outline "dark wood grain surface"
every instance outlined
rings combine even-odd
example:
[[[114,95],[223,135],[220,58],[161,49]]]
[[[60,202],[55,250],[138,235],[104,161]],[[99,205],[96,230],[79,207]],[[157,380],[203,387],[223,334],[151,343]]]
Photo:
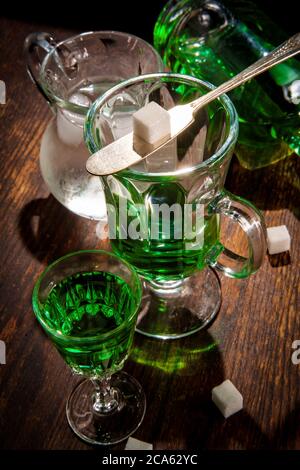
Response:
[[[153,443],[155,449],[300,449],[300,366],[291,362],[292,342],[300,338],[299,280],[300,238],[300,159],[293,156],[269,168],[252,172],[244,170],[233,160],[226,185],[229,190],[250,200],[264,211],[267,225],[286,224],[292,236],[292,248],[289,256],[266,257],[263,267],[248,280],[233,280],[221,276],[223,300],[219,316],[208,330],[185,339],[169,342],[152,340],[136,335],[133,351],[125,369],[139,379],[146,393],[148,406],[145,418],[135,437]],[[5,449],[90,449],[87,445],[77,439],[68,426],[65,415],[66,399],[77,381],[36,322],[31,307],[32,288],[38,275],[49,262],[70,251],[103,246],[96,236],[94,222],[82,219],[62,207],[48,192],[39,172],[39,147],[42,135],[51,116],[47,105],[27,76],[22,51],[23,40],[29,32],[47,29],[43,26],[2,19],[0,26],[1,36],[0,77],[7,85],[7,104],[0,107],[1,159],[1,232],[0,236],[1,296],[0,339],[6,342],[7,352],[6,364],[0,366],[0,446]],[[231,379],[244,396],[244,410],[225,421],[211,402],[211,388],[227,378]],[[225,234],[238,247],[240,238],[228,228]],[[73,32],[53,28],[51,32],[63,39]]]

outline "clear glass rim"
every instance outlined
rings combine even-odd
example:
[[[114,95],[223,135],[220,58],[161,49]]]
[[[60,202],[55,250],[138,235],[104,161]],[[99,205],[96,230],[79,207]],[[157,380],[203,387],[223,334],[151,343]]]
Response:
[[[35,316],[47,333],[56,338],[60,341],[82,343],[91,343],[101,339],[105,340],[110,337],[115,335],[131,322],[137,314],[141,304],[142,294],[142,285],[139,277],[135,269],[128,263],[119,256],[111,252],[103,250],[95,250],[81,250],[69,253],[61,257],[49,264],[39,276],[34,287],[32,297],[32,305]],[[122,264],[125,265],[132,275],[137,288],[137,300],[136,305],[129,317],[125,319],[122,323],[112,330],[89,337],[82,337],[65,335],[50,327],[45,320],[41,317],[40,302],[38,297],[40,285],[44,278],[54,266],[69,258],[76,256],[84,255],[85,254],[96,254],[108,256],[115,259]]]
[[[218,151],[213,154],[210,158],[196,165],[171,172],[151,173],[144,173],[132,168],[123,170],[117,174],[128,177],[133,177],[144,180],[149,178],[154,179],[164,177],[172,177],[183,176],[202,169],[205,171],[208,167],[220,162],[224,159],[229,149],[235,145],[237,139],[239,126],[238,123],[238,116],[232,101],[225,93],[218,98],[222,105],[228,112],[230,120],[230,126],[229,133],[225,141]],[[126,86],[134,84],[144,80],[158,78],[172,78],[184,82],[188,82],[195,85],[205,86],[209,91],[217,88],[210,83],[188,75],[173,73],[155,73],[142,75],[125,80],[116,85],[100,96],[94,101],[87,114],[84,125],[84,136],[85,142],[91,154],[99,150],[94,137],[93,128],[93,122],[96,115],[103,103],[115,93]]]
[[[119,31],[111,30],[100,30],[98,31],[90,31],[81,33],[71,36],[68,38],[60,41],[54,45],[51,51],[47,53],[41,65],[41,73],[40,73],[42,84],[45,82],[45,70],[49,61],[52,57],[57,49],[61,46],[71,41],[77,40],[80,38],[96,35],[112,35],[122,37],[131,38],[137,40],[142,43],[148,48],[152,50],[154,56],[156,56],[159,67],[163,72],[164,66],[162,59],[154,47],[149,43],[143,39],[133,34]],[[45,92],[51,99],[55,101],[57,105],[64,108],[77,113],[81,114],[86,115],[89,108],[84,106],[78,105],[65,100],[58,96],[56,94],[49,90],[47,86],[43,87]]]

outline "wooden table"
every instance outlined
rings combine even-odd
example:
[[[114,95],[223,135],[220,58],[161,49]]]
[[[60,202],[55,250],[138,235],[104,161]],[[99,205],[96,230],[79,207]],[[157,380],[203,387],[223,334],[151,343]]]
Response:
[[[264,213],[268,226],[286,224],[292,236],[291,256],[266,258],[263,267],[248,280],[233,280],[221,276],[223,298],[222,307],[216,320],[208,330],[182,340],[167,342],[152,340],[136,335],[134,349],[125,369],[139,379],[146,393],[148,405],[145,418],[135,437],[153,443],[155,449],[296,449],[300,447],[300,365],[294,365],[291,360],[293,341],[300,339],[299,272],[300,159],[293,156],[271,167],[251,172],[244,170],[234,160],[226,183],[228,190],[252,200]],[[66,399],[77,381],[36,322],[31,307],[32,288],[38,275],[50,261],[68,252],[84,248],[101,247],[95,232],[95,223],[78,217],[60,205],[48,192],[39,172],[39,144],[51,114],[45,102],[27,76],[22,55],[23,40],[30,31],[47,29],[42,25],[31,25],[10,20],[1,20],[1,77],[7,84],[7,104],[0,107],[1,117],[1,294],[0,339],[6,343],[7,352],[6,365],[0,365],[1,447],[7,449],[90,449],[87,445],[76,438],[68,426],[65,414]],[[244,396],[244,410],[225,421],[211,401],[211,388],[227,378],[231,379]],[[71,31],[55,29],[51,31],[62,38],[70,36]],[[211,342],[218,343],[215,348],[205,352]],[[238,237],[230,233],[232,241],[239,245]]]

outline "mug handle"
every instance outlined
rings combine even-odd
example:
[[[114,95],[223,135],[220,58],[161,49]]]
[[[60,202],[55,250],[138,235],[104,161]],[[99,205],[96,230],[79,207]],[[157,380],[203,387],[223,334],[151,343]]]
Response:
[[[56,46],[56,42],[50,34],[46,32],[35,32],[28,35],[25,40],[24,45],[24,52],[27,68],[28,73],[33,82],[44,97],[47,101],[51,104],[49,97],[46,94],[41,84],[40,75],[40,71],[42,62],[47,54],[53,50]]]
[[[235,253],[224,246],[219,242],[209,254],[208,264],[217,269],[229,277],[236,278],[244,278],[257,271],[263,261],[266,251],[266,229],[263,216],[257,208],[247,200],[233,195],[224,189],[209,206],[209,213],[220,214],[230,218],[234,223],[238,223],[247,236],[248,242],[248,257],[246,258]]]

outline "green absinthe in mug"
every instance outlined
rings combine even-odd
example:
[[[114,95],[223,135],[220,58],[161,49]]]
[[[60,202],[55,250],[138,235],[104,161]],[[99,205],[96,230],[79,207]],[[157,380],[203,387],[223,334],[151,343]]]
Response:
[[[108,203],[108,212],[110,235],[110,239],[113,250],[134,266],[144,277],[149,279],[164,280],[181,278],[191,275],[194,271],[203,269],[206,264],[206,257],[213,247],[217,254],[219,230],[219,216],[215,214],[205,214],[205,208],[203,204],[195,203],[187,203],[188,195],[181,183],[165,182],[153,183],[139,196],[138,201],[134,201],[134,190],[131,191],[130,199],[111,193],[114,200],[114,205]],[[116,175],[114,178],[122,185],[128,187],[128,180]]]

